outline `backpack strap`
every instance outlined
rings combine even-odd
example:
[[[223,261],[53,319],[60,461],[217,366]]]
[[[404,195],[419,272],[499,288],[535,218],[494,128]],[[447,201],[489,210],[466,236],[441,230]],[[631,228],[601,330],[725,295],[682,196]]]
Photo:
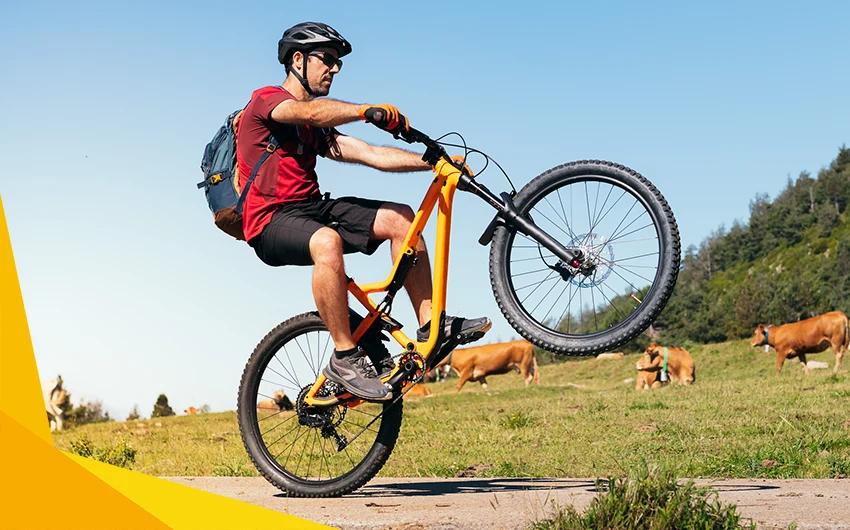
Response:
[[[251,173],[244,187],[241,191],[237,204],[234,211],[237,213],[242,213],[245,198],[247,195],[253,182],[258,174],[259,170],[263,164],[273,152],[279,148],[279,144],[274,135],[271,135],[269,143],[258,161],[253,168]]]

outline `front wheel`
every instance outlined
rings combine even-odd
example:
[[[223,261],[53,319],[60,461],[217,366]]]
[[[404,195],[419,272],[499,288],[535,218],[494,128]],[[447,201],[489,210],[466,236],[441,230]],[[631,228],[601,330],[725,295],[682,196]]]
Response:
[[[677,279],[680,261],[680,243],[677,225],[671,209],[660,192],[643,176],[627,167],[610,162],[593,160],[572,162],[552,169],[536,177],[523,188],[514,201],[517,210],[566,247],[581,249],[585,263],[579,272],[570,267],[532,238],[507,227],[500,227],[495,233],[490,254],[491,285],[500,308],[511,325],[524,337],[539,347],[558,353],[573,355],[590,355],[616,348],[634,338],[649,327],[669,300]]]

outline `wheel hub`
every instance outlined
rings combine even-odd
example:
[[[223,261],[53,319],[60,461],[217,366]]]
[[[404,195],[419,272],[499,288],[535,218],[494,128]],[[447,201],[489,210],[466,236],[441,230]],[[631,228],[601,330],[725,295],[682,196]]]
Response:
[[[567,247],[579,249],[582,253],[582,261],[576,260],[572,263],[567,263],[559,260],[553,268],[559,273],[564,281],[568,281],[577,287],[588,288],[597,286],[605,282],[611,274],[614,264],[614,254],[613,247],[603,236],[591,232],[575,236],[569,243]]]

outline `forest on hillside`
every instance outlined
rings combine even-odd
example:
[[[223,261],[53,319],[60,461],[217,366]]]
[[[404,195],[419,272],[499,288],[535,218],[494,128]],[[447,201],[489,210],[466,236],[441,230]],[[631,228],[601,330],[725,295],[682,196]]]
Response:
[[[786,186],[772,202],[766,194],[759,194],[750,201],[750,216],[746,224],[736,221],[727,229],[722,226],[702,241],[698,248],[691,245],[684,253],[678,281],[671,299],[653,326],[660,340],[669,344],[680,344],[688,341],[704,343],[744,338],[751,335],[757,323],[781,324],[796,321],[832,310],[850,311],[850,214],[846,211],[850,200],[850,149],[842,147],[834,160],[815,177],[804,171],[795,179],[789,178]],[[632,344],[645,343],[645,337]]]

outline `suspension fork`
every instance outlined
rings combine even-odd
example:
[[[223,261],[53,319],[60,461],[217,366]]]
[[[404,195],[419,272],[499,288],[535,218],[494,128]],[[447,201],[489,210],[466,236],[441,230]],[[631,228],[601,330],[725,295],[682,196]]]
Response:
[[[479,239],[479,243],[484,246],[488,245],[492,239],[495,231],[500,225],[512,228],[530,237],[541,244],[564,262],[575,267],[580,266],[584,256],[580,249],[565,247],[522,214],[517,211],[510,194],[504,192],[500,194],[501,199],[493,194],[487,187],[464,174],[459,179],[457,189],[472,193],[485,201],[498,211]]]

